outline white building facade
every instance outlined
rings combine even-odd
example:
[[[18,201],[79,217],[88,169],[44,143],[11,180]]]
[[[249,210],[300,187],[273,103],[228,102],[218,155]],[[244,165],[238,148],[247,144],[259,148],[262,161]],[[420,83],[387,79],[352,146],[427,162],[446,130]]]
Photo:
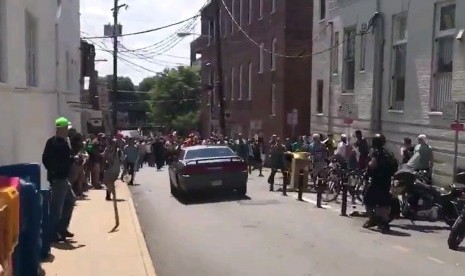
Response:
[[[79,111],[73,109],[70,103],[80,101],[79,93],[80,89],[79,79],[80,71],[80,28],[79,1],[71,0],[44,1],[30,0],[0,0],[0,68],[0,165],[24,162],[40,162],[42,152],[45,142],[54,132],[54,119],[58,116],[66,116],[79,131],[81,125]]]
[[[435,153],[434,177],[437,182],[446,184],[451,181],[454,143],[454,131],[450,129],[450,121],[444,120],[443,112],[448,102],[465,100],[465,37],[462,38],[462,30],[465,26],[465,10],[465,0],[446,1],[430,0],[413,1],[407,0],[314,0],[314,34],[316,38],[313,45],[313,52],[317,54],[313,58],[312,87],[312,132],[324,132],[342,133],[360,129],[368,136],[380,131],[387,137],[388,145],[394,152],[398,153],[404,137],[410,137],[415,144],[418,134],[425,133]],[[465,135],[460,133],[458,165],[459,169],[465,169]],[[345,116],[354,120],[350,127],[344,121]],[[355,111],[349,116],[347,110]]]

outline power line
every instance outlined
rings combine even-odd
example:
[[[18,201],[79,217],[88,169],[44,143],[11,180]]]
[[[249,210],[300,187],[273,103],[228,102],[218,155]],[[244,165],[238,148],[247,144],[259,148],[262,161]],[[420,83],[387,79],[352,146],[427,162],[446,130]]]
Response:
[[[315,52],[305,55],[299,55],[293,56],[282,54],[278,54],[273,51],[261,46],[261,45],[252,38],[250,36],[247,32],[245,32],[237,21],[234,17],[224,1],[225,0],[217,0],[222,2],[222,4],[232,21],[236,26],[241,33],[253,44],[264,51],[275,56],[285,58],[306,58],[310,57],[327,52],[343,44],[344,40],[337,44],[333,45],[330,47],[321,51]],[[366,29],[359,33],[354,34],[357,36],[364,35],[368,32],[370,28],[374,27],[374,22],[375,14],[370,20]],[[314,40],[321,35],[322,31],[313,39]],[[328,23],[324,29],[325,31],[328,26]],[[350,38],[346,39],[349,40]]]
[[[132,36],[137,35],[153,32],[168,28],[174,26],[179,25],[188,21],[199,17],[200,15],[201,14],[197,14],[187,19],[170,24],[156,28],[130,33],[118,35],[118,37]],[[98,36],[94,37],[83,37],[83,39],[96,39],[111,38],[114,36]]]
[[[184,102],[188,102],[201,101],[201,99],[199,98],[185,98],[185,99],[167,100],[154,100],[136,101],[118,101],[115,103],[120,104],[132,104],[149,103],[157,103],[176,102],[180,102],[180,103]]]

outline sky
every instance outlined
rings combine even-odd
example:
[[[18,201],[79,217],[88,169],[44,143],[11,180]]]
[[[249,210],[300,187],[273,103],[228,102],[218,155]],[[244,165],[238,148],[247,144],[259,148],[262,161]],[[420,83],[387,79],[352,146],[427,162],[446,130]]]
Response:
[[[200,33],[200,23],[199,19],[162,30],[144,34],[124,37],[120,39],[122,49],[121,57],[125,59],[118,62],[118,76],[129,76],[136,86],[145,77],[151,76],[167,67],[172,67],[183,64],[188,65],[190,54],[189,44],[195,36],[188,36],[182,39],[175,35],[180,31],[194,33]],[[128,4],[128,8],[120,10],[119,21],[123,26],[123,34],[147,30],[171,24],[194,16],[208,0],[166,0],[162,1],[152,0],[119,0],[119,4]],[[114,1],[108,0],[81,0],[81,37],[88,37],[103,36],[103,25],[113,22],[111,9]],[[97,53],[96,60],[107,60],[96,62],[96,68],[101,76],[113,73],[112,55],[107,51],[112,49],[112,42],[110,38],[102,39],[87,39],[96,46]]]

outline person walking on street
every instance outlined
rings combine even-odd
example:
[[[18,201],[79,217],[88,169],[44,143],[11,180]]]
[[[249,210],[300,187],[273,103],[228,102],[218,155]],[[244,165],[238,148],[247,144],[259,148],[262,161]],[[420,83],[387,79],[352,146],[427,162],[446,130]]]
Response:
[[[404,140],[403,146],[401,148],[402,164],[407,164],[414,154],[414,146],[412,145],[412,141],[410,138],[406,137]]]
[[[131,181],[130,179],[129,185],[134,185],[134,180],[136,168],[139,156],[139,150],[137,146],[135,144],[134,138],[130,138],[127,145],[126,146],[123,151],[125,156],[126,170],[126,171],[131,177]]]
[[[123,153],[116,143],[116,140],[110,140],[109,144],[105,150],[103,156],[105,164],[104,171],[104,175],[103,182],[106,187],[106,200],[111,200],[111,196],[116,197],[115,183],[119,176],[122,164],[124,160],[124,155]]]
[[[392,153],[386,150],[384,147],[386,139],[383,134],[376,134],[372,141],[372,149],[369,156],[368,170],[368,174],[371,179],[371,182],[368,187],[364,199],[367,212],[369,218],[362,227],[369,228],[377,226],[384,232],[389,231],[391,196],[390,192],[391,184],[391,178],[397,169],[398,166],[397,161]]]
[[[275,175],[278,170],[280,170],[283,176],[283,181],[287,181],[287,175],[285,165],[285,158],[284,154],[286,150],[285,151],[285,146],[281,143],[280,139],[275,135],[273,135],[271,140],[270,143],[271,167],[271,171],[270,175],[268,179],[268,183],[270,184],[270,191],[273,191],[273,187],[275,179]]]
[[[55,242],[63,241],[75,235],[68,231],[76,199],[68,179],[73,165],[73,159],[71,149],[67,139],[69,122],[67,118],[61,117],[55,120],[56,134],[47,140],[42,157],[42,162],[47,171],[47,179],[50,183],[51,191],[51,195],[50,218],[51,222],[50,227],[52,237],[51,240]]]

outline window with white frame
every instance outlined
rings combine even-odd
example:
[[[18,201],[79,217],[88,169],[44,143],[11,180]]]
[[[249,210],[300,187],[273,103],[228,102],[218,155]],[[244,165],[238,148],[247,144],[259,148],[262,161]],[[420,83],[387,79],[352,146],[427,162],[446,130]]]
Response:
[[[237,22],[236,7],[236,1],[234,0],[232,0],[231,5],[232,20],[231,25],[231,33],[234,32],[235,26],[235,21],[234,23],[235,19]]]
[[[360,51],[359,70],[361,71],[365,71],[366,55],[366,41],[367,35],[364,33],[367,31],[367,27],[368,28],[366,23],[363,23],[361,27],[361,33],[362,33],[360,37]]]
[[[272,115],[276,114],[276,85],[273,83],[271,87],[271,113]]]
[[[30,13],[26,11],[25,18],[25,29],[26,41],[25,39],[26,45],[26,66],[27,86],[38,86],[38,78],[37,74],[38,70],[38,65],[37,32],[37,21],[35,17]]]
[[[334,32],[334,35],[332,40],[331,51],[331,66],[332,74],[338,74],[339,58],[339,43],[340,45],[339,36],[339,32]]]
[[[343,69],[343,93],[353,93],[355,85],[355,48],[356,28],[349,28],[344,31],[344,46]]]
[[[390,110],[403,110],[404,106],[405,92],[406,68],[407,46],[407,40],[408,36],[407,27],[407,13],[403,13],[394,16],[392,22],[392,29],[393,37],[391,54],[392,58],[391,69],[391,89]]]
[[[239,68],[239,93],[238,100],[242,100],[243,90],[243,65],[241,64]]]
[[[321,0],[319,1],[320,7],[320,20],[324,20],[326,17],[326,0]]]
[[[271,70],[275,70],[276,68],[276,57],[277,59],[276,53],[277,43],[277,39],[275,38],[274,37],[272,41],[272,45],[271,62]]]
[[[263,0],[259,0],[259,19],[263,18],[263,8],[264,8],[263,4]]]
[[[455,2],[449,1],[447,2],[437,3],[435,9],[436,14],[435,19],[433,70],[433,77],[430,101],[430,105],[431,111],[436,111],[443,112],[444,104],[452,99],[452,78],[453,66],[454,44],[456,30],[455,26],[456,8]]]
[[[259,55],[259,73],[262,73],[263,72],[264,64],[264,43],[262,43],[260,44]]]
[[[277,12],[276,11],[276,1],[278,0],[271,0],[271,6],[272,4],[271,13]]]
[[[319,79],[321,80],[317,80],[317,94],[316,109],[316,113],[319,114],[323,114],[323,98],[324,94],[323,92],[324,84],[323,80]]]
[[[248,16],[248,23],[250,24],[252,23],[253,15],[253,1],[255,0],[249,0]]]
[[[235,98],[235,69],[233,66],[231,69],[231,77],[230,75],[231,81],[231,87],[230,85],[231,90],[230,97],[231,95],[231,100],[234,100]]]
[[[248,100],[252,100],[252,96],[253,82],[253,64],[250,62],[248,66]]]

